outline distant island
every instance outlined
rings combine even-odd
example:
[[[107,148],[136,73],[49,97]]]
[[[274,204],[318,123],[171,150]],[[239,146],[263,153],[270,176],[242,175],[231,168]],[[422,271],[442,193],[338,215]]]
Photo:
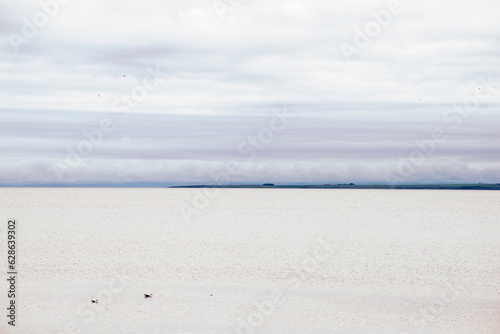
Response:
[[[393,185],[385,184],[363,185],[357,185],[353,183],[345,184],[334,184],[312,185],[276,185],[272,183],[265,183],[258,185],[192,185],[172,186],[169,188],[266,188],[289,189],[425,189],[448,190],[500,190],[500,183],[492,184],[485,184],[481,183],[475,184],[404,184]]]
[[[142,182],[101,183],[85,183],[41,184],[0,184],[0,188],[13,188],[17,187],[36,188],[50,187],[57,188],[222,188],[275,189],[425,189],[448,190],[500,190],[500,183],[451,184],[398,184],[394,185],[388,184],[362,184],[360,185],[352,183],[324,184],[277,184],[269,182],[261,184],[239,184],[219,185],[215,184],[207,185],[203,184],[179,185],[163,182]]]

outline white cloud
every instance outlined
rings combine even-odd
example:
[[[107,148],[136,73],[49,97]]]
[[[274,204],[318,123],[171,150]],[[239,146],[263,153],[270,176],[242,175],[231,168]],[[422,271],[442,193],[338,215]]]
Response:
[[[105,117],[114,117],[112,105],[141,85],[149,69],[161,68],[163,82],[132,110],[127,122],[117,122],[116,130],[88,159],[92,164],[76,171],[82,181],[103,180],[110,175],[109,168],[116,168],[123,179],[138,178],[150,179],[157,175],[155,159],[163,161],[162,168],[170,168],[176,182],[202,179],[209,165],[222,162],[238,154],[236,148],[241,141],[262,129],[274,109],[286,106],[301,116],[287,131],[279,134],[253,165],[249,165],[241,180],[262,180],[268,173],[284,180],[322,180],[343,176],[359,181],[383,180],[383,170],[399,164],[398,155],[406,156],[415,149],[414,140],[425,140],[435,128],[445,127],[450,134],[448,140],[412,176],[412,180],[450,181],[457,174],[437,172],[449,169],[449,164],[467,164],[455,178],[472,181],[489,174],[492,181],[498,176],[498,152],[487,144],[498,140],[496,115],[500,104],[499,84],[461,124],[455,132],[445,118],[447,108],[488,89],[478,78],[500,77],[497,13],[500,5],[493,1],[401,1],[401,11],[391,16],[390,22],[348,61],[341,52],[340,43],[354,43],[357,28],[364,29],[367,23],[375,20],[372,13],[388,9],[389,1],[359,1],[342,3],[327,1],[244,1],[220,18],[210,1],[149,1],[145,4],[128,1],[72,1],[59,7],[54,16],[14,52],[9,42],[14,33],[22,36],[24,27],[42,9],[37,1],[16,2],[0,0],[1,57],[0,62],[1,138],[10,144],[0,144],[0,156],[5,157],[2,172],[3,180],[47,180],[48,176],[38,171],[53,159],[65,159],[66,146],[76,145],[90,122],[96,122]],[[27,166],[33,173],[17,171],[19,156],[31,157]],[[125,158],[134,155],[134,166]]]

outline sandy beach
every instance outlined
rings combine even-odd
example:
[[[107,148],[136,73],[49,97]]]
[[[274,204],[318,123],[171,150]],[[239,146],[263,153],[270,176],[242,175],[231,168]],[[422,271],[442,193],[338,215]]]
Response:
[[[496,334],[500,329],[500,228],[498,224],[498,193],[485,191],[379,190],[275,190],[223,189],[201,206],[195,207],[192,202],[201,189],[19,189],[2,189],[0,201],[19,222],[17,323],[14,329],[3,322],[0,326],[2,333],[313,333],[337,334],[473,333]],[[195,209],[196,213],[186,217],[184,208]],[[144,293],[152,293],[154,298],[144,299]],[[0,287],[7,290],[5,280]],[[91,299],[100,299],[96,305]]]

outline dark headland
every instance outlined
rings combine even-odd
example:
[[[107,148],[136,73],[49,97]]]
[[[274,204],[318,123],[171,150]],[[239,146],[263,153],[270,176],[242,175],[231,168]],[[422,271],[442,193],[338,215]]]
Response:
[[[500,190],[500,183],[492,184],[485,184],[481,183],[475,184],[400,184],[396,185],[382,184],[365,185],[347,184],[334,184],[312,185],[286,185],[267,183],[266,184],[254,185],[191,185],[173,186],[170,188],[267,188],[290,189],[425,189],[448,190]]]

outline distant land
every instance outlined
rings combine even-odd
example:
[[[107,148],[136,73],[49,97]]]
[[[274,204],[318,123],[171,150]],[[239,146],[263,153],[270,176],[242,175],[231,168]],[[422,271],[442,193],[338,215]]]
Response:
[[[108,183],[68,183],[58,184],[54,183],[34,184],[0,184],[0,188],[4,187],[12,188],[16,187],[23,188],[217,188],[236,188],[261,189],[265,188],[284,189],[425,189],[448,190],[500,190],[500,183],[450,184],[398,184],[394,185],[386,184],[356,184],[352,183],[338,184],[275,184],[271,183],[257,184],[238,184],[220,185],[212,184],[208,185],[200,184],[192,184],[176,185],[172,183],[162,182],[140,182]]]
[[[251,188],[267,188],[290,189],[425,189],[448,190],[500,190],[500,183],[494,184],[441,184],[395,185],[382,184],[380,185],[367,185],[345,184],[334,184],[312,185],[276,185],[268,183],[267,184],[255,185],[206,185],[174,186],[170,188]]]

